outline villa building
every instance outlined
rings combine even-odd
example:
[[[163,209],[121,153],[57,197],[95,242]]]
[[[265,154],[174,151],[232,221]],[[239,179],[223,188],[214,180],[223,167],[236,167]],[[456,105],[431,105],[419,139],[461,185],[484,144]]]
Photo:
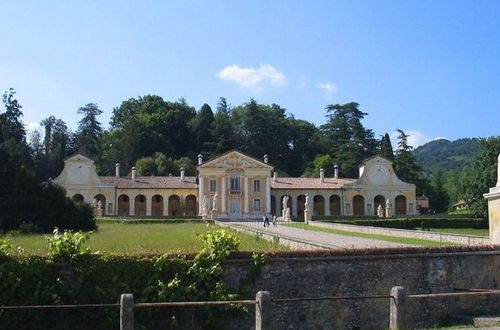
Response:
[[[415,185],[403,182],[395,174],[391,162],[379,156],[369,158],[359,165],[359,178],[343,178],[339,176],[339,169],[334,167],[334,177],[325,177],[323,169],[317,178],[278,177],[277,173],[267,161],[267,156],[261,161],[238,151],[231,151],[205,162],[198,156],[197,177],[185,176],[182,167],[179,176],[137,176],[135,168],[132,168],[131,175],[126,177],[120,175],[120,165],[116,164],[116,176],[98,176],[93,161],[79,153],[66,159],[62,173],[53,181],[66,189],[67,195],[75,199],[91,203],[96,207],[101,215],[136,216],[183,216],[208,215],[212,209],[219,218],[260,218],[264,214],[274,214],[278,216],[282,215],[283,197],[288,196],[288,204],[292,217],[303,216],[306,194],[309,198],[314,216],[353,216],[376,215],[380,205],[385,210],[388,202],[392,211],[391,215],[412,215],[417,213],[416,206]]]

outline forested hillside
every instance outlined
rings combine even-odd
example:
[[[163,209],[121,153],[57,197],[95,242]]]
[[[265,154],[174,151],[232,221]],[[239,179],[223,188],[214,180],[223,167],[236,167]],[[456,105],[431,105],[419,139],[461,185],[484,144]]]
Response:
[[[426,176],[432,176],[439,169],[440,169],[446,172],[451,171],[459,172],[466,167],[471,164],[474,159],[478,156],[479,150],[478,139],[474,138],[463,138],[453,141],[442,139],[431,141],[417,148],[413,152],[418,162],[422,167]]]

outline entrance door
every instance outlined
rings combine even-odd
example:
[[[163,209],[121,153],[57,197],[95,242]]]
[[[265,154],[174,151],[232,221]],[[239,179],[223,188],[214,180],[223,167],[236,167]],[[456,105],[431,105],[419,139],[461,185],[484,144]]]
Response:
[[[240,213],[240,200],[238,199],[231,199],[230,202],[230,214],[233,215],[239,215]]]

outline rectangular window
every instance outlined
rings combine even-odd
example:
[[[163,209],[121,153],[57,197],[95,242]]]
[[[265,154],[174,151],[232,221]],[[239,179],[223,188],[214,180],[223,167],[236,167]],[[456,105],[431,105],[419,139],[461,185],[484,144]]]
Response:
[[[216,184],[216,180],[210,180],[210,192],[216,192],[217,187]]]
[[[230,185],[231,193],[236,193],[236,194],[240,192],[240,178],[238,177],[231,177],[230,181]]]
[[[260,199],[254,199],[254,209],[253,207],[254,212],[259,212],[261,208],[261,204]]]
[[[260,180],[254,180],[254,192],[260,192]]]

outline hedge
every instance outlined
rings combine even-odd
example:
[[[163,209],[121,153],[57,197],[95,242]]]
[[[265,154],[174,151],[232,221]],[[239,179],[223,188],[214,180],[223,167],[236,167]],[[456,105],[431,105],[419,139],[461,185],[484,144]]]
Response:
[[[417,218],[397,218],[391,219],[369,220],[362,220],[344,221],[340,220],[330,221],[326,220],[325,222],[329,222],[364,226],[368,226],[392,228],[406,229],[425,228],[469,228],[484,229],[488,228],[488,221],[480,218],[464,218],[421,217]]]

